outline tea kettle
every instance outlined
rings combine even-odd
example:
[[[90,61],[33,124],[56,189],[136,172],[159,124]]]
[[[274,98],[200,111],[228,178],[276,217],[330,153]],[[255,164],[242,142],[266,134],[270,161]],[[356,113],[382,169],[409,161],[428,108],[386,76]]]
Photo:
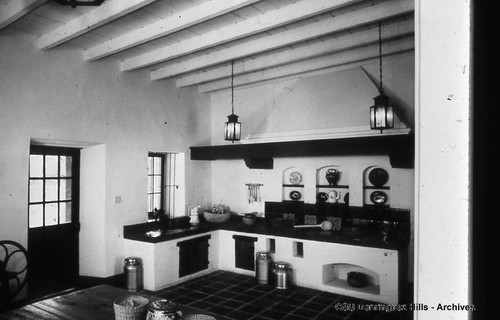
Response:
[[[329,192],[329,196],[327,201],[331,203],[337,203],[341,196],[341,193],[337,191],[333,190]]]

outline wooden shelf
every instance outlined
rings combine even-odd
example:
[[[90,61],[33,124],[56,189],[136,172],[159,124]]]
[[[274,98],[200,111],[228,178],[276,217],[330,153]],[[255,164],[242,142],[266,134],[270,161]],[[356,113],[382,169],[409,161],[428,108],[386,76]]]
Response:
[[[316,188],[328,188],[333,189],[338,188],[347,189],[350,187],[347,185],[338,185],[334,186],[326,185],[316,185]]]
[[[276,157],[297,157],[320,156],[359,155],[388,155],[390,160],[391,166],[397,168],[413,168],[414,160],[414,138],[413,134],[404,134],[400,135],[387,135],[351,138],[344,138],[320,140],[277,142],[267,143],[235,144],[208,146],[196,146],[190,147],[192,160],[244,159],[247,165],[255,163],[268,163],[265,161],[258,161],[265,159],[272,159]]]
[[[390,186],[378,186],[380,187],[372,186],[364,186],[363,189],[377,189],[386,190],[390,190]]]

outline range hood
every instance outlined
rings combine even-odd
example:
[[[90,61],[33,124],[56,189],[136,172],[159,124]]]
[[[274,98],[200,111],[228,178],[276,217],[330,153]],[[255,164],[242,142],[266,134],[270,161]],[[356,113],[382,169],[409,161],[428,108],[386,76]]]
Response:
[[[196,146],[190,147],[191,155],[191,160],[200,160],[243,159],[249,168],[272,169],[273,162],[273,158],[280,157],[305,157],[328,156],[343,156],[348,155],[352,156],[381,155],[388,155],[389,157],[391,166],[395,168],[413,168],[414,164],[414,135],[409,132],[402,134],[383,134],[355,137],[347,137],[324,139],[305,140],[274,142],[247,143],[224,145],[202,146]]]

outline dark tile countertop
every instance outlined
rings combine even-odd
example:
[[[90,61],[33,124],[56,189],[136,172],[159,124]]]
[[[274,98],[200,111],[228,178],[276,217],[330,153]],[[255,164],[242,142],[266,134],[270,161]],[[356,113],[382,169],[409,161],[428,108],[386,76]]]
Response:
[[[243,224],[240,217],[234,216],[228,222],[217,224],[206,222],[202,222],[196,225],[189,225],[189,219],[174,225],[170,225],[166,228],[159,222],[153,222],[124,226],[124,238],[126,239],[154,243],[178,239],[189,236],[217,230],[223,230],[246,233],[250,233],[299,239],[343,244],[368,247],[396,250],[400,250],[408,247],[409,233],[398,230],[393,230],[385,239],[377,227],[366,226],[355,228],[343,228],[339,230],[324,231],[319,228],[306,228],[296,229],[291,226],[274,227],[265,223],[264,219],[258,218],[256,224],[249,226]],[[161,234],[157,237],[148,237],[145,232],[153,230],[162,230]]]

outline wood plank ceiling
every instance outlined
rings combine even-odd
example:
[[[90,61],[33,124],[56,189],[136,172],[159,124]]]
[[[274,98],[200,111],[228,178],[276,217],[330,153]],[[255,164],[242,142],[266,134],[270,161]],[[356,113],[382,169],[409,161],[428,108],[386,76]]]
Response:
[[[384,57],[399,57],[412,54],[414,50],[414,0],[155,0],[106,0],[100,7],[82,6],[74,8],[63,6],[52,0],[4,0],[0,5],[0,29],[11,29],[36,36],[36,46],[41,50],[58,50],[59,45],[67,45],[81,49],[83,60],[88,63],[101,59],[112,59],[119,63],[122,72],[132,72],[144,68],[150,71],[151,81],[174,79],[177,87],[198,86],[199,92],[213,92],[231,87],[231,61],[234,61],[234,86],[252,85],[287,78],[330,72],[340,69],[353,68],[378,61],[378,24],[382,24],[383,50]]]

